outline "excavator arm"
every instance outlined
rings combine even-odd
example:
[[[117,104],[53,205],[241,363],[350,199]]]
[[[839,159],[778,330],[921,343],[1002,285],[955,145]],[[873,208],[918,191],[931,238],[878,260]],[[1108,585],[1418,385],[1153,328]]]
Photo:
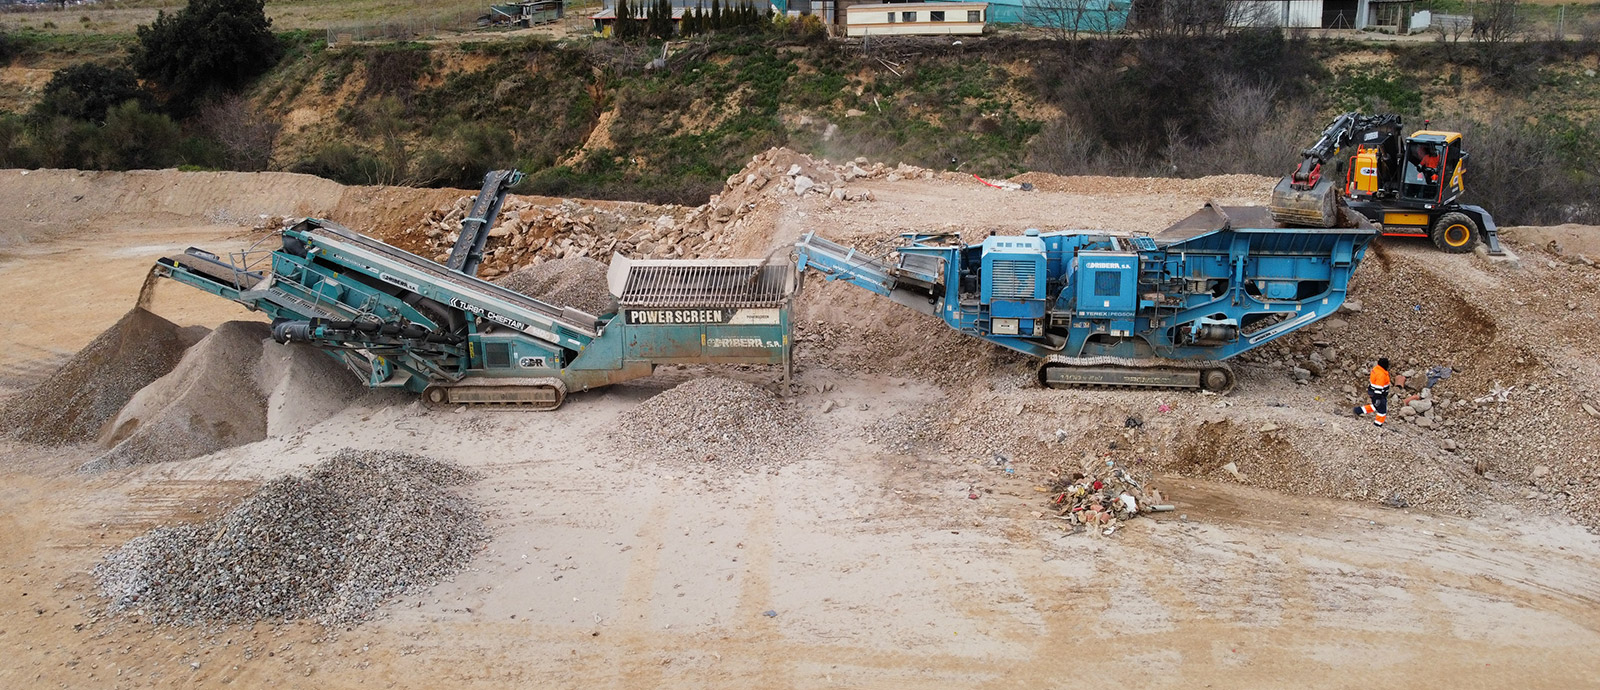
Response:
[[[1354,111],[1341,114],[1322,133],[1314,144],[1302,151],[1302,160],[1293,173],[1281,180],[1273,190],[1269,206],[1275,220],[1290,225],[1316,227],[1333,227],[1338,221],[1338,172],[1341,152],[1353,142],[1360,140],[1369,132],[1391,128],[1398,132],[1401,122],[1399,115],[1362,115]]]

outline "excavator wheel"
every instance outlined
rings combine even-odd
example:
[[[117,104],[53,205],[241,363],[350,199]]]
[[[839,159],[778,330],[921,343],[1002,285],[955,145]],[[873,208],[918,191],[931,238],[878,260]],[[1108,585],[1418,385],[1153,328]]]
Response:
[[[1480,230],[1476,222],[1466,214],[1458,212],[1451,212],[1440,216],[1434,224],[1430,235],[1433,242],[1439,249],[1448,253],[1464,253],[1472,251],[1481,239]]]

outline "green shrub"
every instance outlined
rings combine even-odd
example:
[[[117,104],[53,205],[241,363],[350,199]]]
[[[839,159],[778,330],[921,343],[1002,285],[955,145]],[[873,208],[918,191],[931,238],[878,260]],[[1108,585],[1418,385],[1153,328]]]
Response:
[[[34,116],[39,119],[47,119],[57,116],[100,122],[104,121],[108,110],[127,101],[136,101],[148,105],[150,100],[147,92],[141,89],[133,72],[125,67],[104,65],[93,63],[80,63],[56,70],[44,88],[40,100],[33,108]]]
[[[88,161],[96,168],[114,170],[149,169],[174,167],[180,160],[179,147],[182,137],[178,126],[166,115],[144,111],[136,101],[128,101],[107,111],[105,122],[88,146]]]
[[[153,24],[137,28],[138,44],[133,56],[133,68],[142,77],[160,86],[170,101],[181,109],[219,93],[236,91],[271,68],[282,54],[282,47],[269,28],[271,23],[264,13],[264,0],[191,0],[186,7],[173,15],[160,12]]]
[[[1421,113],[1423,104],[1422,93],[1414,84],[1414,80],[1389,69],[1377,69],[1365,65],[1345,67],[1335,74],[1334,91],[1338,99],[1338,107],[1347,110],[1359,110],[1365,112],[1396,112],[1410,114]]]

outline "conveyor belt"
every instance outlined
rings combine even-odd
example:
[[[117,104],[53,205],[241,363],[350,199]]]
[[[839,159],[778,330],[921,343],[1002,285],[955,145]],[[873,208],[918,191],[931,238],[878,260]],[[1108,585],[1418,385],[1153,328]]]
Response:
[[[598,335],[598,319],[593,315],[576,310],[566,309],[534,299],[483,280],[450,270],[441,265],[330,222],[317,220],[307,222],[308,230],[314,234],[322,234],[357,245],[364,250],[403,264],[412,269],[427,274],[430,278],[450,284],[465,291],[483,293],[576,331],[592,337]],[[584,322],[575,321],[574,317],[584,318]]]
[[[192,273],[198,274],[222,284],[241,290],[247,289],[260,282],[264,277],[261,273],[243,270],[223,261],[216,255],[191,246],[184,254],[168,257],[164,261],[174,266],[180,266]]]

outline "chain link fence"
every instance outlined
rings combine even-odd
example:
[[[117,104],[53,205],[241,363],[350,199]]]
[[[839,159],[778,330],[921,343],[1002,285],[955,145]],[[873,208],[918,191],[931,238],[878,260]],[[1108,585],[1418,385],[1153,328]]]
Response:
[[[444,15],[385,22],[329,25],[326,30],[328,47],[333,47],[371,41],[401,41],[425,39],[446,33],[472,30],[480,26],[480,21],[489,17],[487,2],[482,10],[468,10]]]

